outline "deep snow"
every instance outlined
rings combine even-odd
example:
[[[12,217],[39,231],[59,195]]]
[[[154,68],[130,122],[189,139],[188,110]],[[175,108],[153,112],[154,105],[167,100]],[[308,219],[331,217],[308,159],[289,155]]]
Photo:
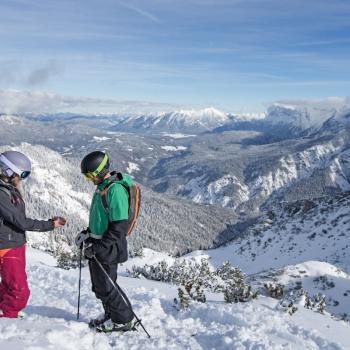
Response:
[[[142,331],[111,335],[97,334],[90,330],[87,325],[88,320],[101,312],[101,307],[90,290],[90,282],[87,268],[83,268],[82,281],[81,318],[78,322],[76,316],[78,270],[64,270],[56,268],[54,259],[45,253],[28,248],[28,276],[32,294],[26,311],[27,317],[23,320],[0,319],[0,349],[24,349],[28,350],[51,349],[167,349],[321,349],[350,349],[350,324],[332,319],[329,315],[321,315],[303,308],[292,317],[277,309],[277,300],[261,296],[253,302],[229,305],[224,302],[219,294],[208,294],[208,302],[204,304],[194,304],[186,311],[178,311],[173,308],[173,299],[176,295],[177,286],[140,279],[133,279],[125,276],[125,269],[136,263],[143,264],[156,259],[156,255],[150,251],[142,258],[131,260],[120,269],[121,275],[119,282],[125,288],[137,313],[152,336],[150,341]]]

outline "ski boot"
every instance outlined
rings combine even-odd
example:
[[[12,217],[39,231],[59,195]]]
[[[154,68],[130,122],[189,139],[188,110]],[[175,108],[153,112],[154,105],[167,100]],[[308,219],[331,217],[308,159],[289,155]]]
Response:
[[[106,312],[104,314],[99,317],[98,317],[94,319],[90,320],[89,325],[90,328],[96,328],[101,325],[110,320],[111,316],[110,313]]]
[[[120,332],[124,333],[125,332],[131,331],[135,331],[138,329],[136,328],[139,323],[139,320],[138,322],[135,318],[129,322],[125,323],[116,323],[110,320],[107,321],[103,323],[96,327],[96,331],[99,332],[105,333]]]

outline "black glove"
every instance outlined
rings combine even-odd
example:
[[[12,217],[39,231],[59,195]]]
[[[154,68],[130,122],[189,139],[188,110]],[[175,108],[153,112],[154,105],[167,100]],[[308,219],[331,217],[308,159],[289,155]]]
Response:
[[[75,239],[75,243],[77,247],[81,249],[83,244],[89,237],[89,229],[85,229],[87,230],[84,230],[79,233],[78,234]]]
[[[83,252],[83,253],[86,259],[93,259],[95,257],[95,253],[94,246],[92,243],[91,243],[84,245]]]

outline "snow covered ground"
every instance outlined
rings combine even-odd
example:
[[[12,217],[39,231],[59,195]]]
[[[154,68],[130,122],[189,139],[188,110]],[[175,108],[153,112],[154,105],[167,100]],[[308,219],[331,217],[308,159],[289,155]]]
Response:
[[[28,276],[32,294],[26,311],[27,317],[23,320],[0,319],[0,349],[24,349],[28,350],[51,349],[96,349],[100,350],[115,349],[294,349],[350,349],[350,324],[334,320],[328,315],[323,315],[301,308],[293,317],[277,309],[277,300],[261,296],[256,300],[248,303],[234,304],[225,304],[219,294],[207,294],[208,300],[207,304],[195,304],[185,311],[177,311],[173,306],[173,299],[177,293],[177,287],[164,283],[126,277],[125,268],[135,263],[140,264],[148,262],[138,258],[131,260],[121,268],[120,284],[125,288],[137,313],[153,338],[148,339],[142,331],[111,335],[97,334],[90,330],[87,325],[88,320],[101,312],[101,307],[90,290],[90,282],[87,268],[83,268],[82,281],[81,318],[78,322],[76,316],[78,270],[64,270],[56,268],[54,259],[45,253],[32,249],[28,249]],[[157,255],[146,255],[155,261]]]

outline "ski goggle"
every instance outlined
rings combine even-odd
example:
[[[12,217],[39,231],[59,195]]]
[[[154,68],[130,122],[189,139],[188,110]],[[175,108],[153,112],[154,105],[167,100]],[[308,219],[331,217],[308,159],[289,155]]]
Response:
[[[5,169],[3,169],[3,170],[7,176],[12,177],[16,175],[18,175],[19,176],[21,180],[27,180],[29,176],[32,173],[29,171],[24,171],[19,174],[21,175],[19,175],[12,170],[13,169],[7,168]]]
[[[94,177],[92,173],[87,173],[85,174],[84,175],[86,180],[88,181],[92,181],[95,176]]]
[[[27,179],[30,175],[32,173],[29,171],[24,171],[20,174],[20,178],[23,180]]]

